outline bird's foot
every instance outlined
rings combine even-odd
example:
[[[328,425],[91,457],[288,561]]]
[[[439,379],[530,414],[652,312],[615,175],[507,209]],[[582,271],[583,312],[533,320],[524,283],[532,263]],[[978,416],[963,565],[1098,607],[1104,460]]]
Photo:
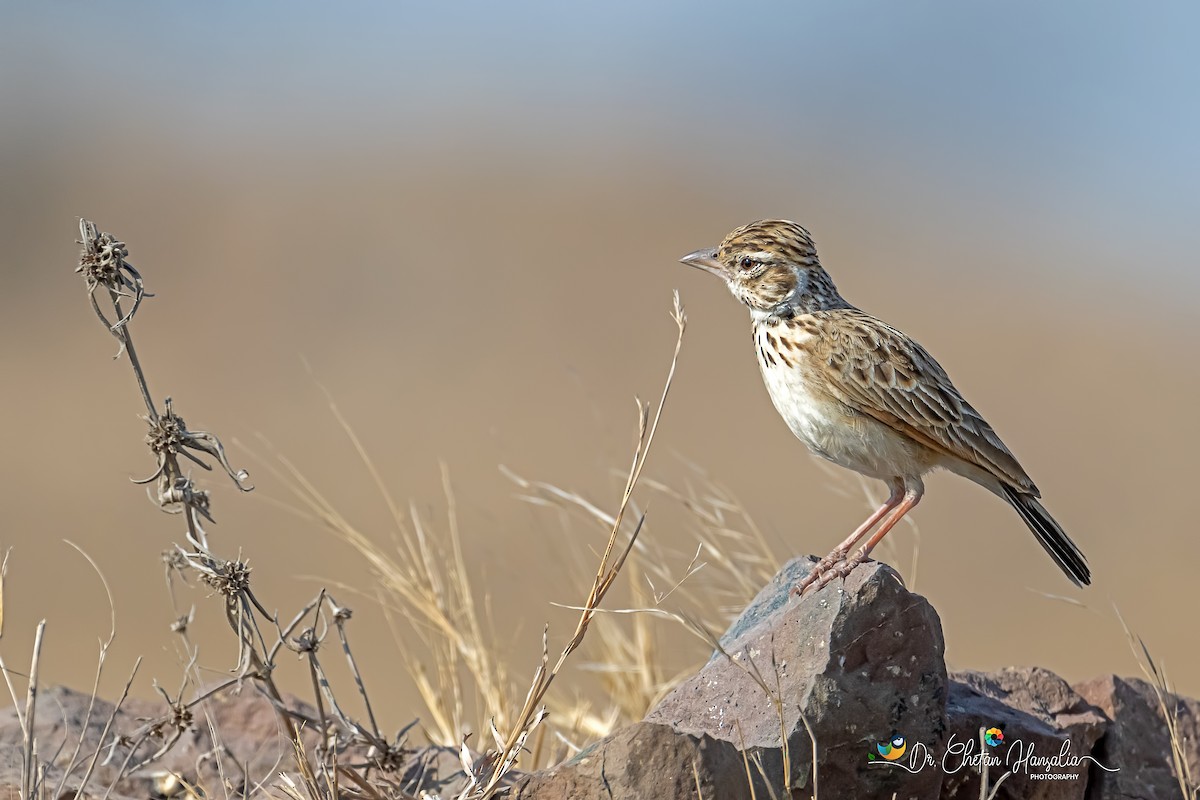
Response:
[[[845,562],[847,551],[838,548],[819,561],[810,571],[803,581],[793,588],[792,593],[797,596],[804,596],[813,586],[822,587],[829,581],[823,579],[830,571]]]
[[[846,552],[836,550],[817,563],[803,581],[792,590],[796,596],[803,596],[808,593],[819,591],[830,583],[837,579],[844,579],[858,566],[868,559],[869,554],[861,549],[848,559]]]
[[[823,574],[813,589],[814,592],[819,591],[827,585],[837,579],[845,579],[853,570],[867,559],[867,554],[860,553],[849,559],[844,559],[840,562],[834,565]]]

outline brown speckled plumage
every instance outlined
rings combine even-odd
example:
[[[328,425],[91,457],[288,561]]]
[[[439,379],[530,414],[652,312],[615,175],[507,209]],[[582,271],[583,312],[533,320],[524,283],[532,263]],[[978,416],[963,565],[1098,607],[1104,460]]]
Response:
[[[922,346],[898,330],[847,303],[821,265],[811,235],[796,222],[765,220],[734,229],[717,248],[688,254],[682,261],[722,277],[734,295],[750,309],[756,350],[772,401],[792,431],[816,454],[860,473],[886,481],[893,491],[887,502],[812,571],[799,590],[821,586],[849,572],[924,495],[923,474],[942,467],[975,481],[1012,504],[1063,572],[1078,585],[1090,583],[1090,573],[1082,554],[1040,503],[1038,489],[992,428],[964,398],[946,372]],[[855,543],[877,526],[877,530],[852,557],[847,558]]]

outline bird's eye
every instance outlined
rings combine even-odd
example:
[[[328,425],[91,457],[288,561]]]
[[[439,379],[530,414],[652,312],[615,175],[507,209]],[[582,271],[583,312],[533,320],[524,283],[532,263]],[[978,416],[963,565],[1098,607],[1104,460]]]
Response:
[[[739,266],[744,270],[749,270],[754,267],[755,261],[751,257],[747,256],[743,256],[739,262]]]

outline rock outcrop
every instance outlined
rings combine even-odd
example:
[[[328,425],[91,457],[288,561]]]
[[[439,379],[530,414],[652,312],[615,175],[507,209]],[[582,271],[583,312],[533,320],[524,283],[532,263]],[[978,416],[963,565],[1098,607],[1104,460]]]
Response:
[[[799,600],[790,593],[812,565],[808,560],[793,560],[764,588],[721,639],[721,648],[698,673],[675,689],[641,722],[584,751],[557,770],[529,777],[518,789],[519,798],[695,797],[698,780],[703,797],[750,798],[752,780],[758,796],[770,796],[764,784],[769,780],[777,792],[784,784],[785,747],[790,785],[804,797],[813,794],[813,738],[818,743],[816,766],[824,796],[935,797],[942,778],[935,772],[892,769],[867,759],[878,743],[889,742],[898,730],[914,741],[940,742],[946,729],[945,705],[948,686],[939,616],[924,598],[907,592],[894,571],[874,561],[854,571],[845,582]],[[748,778],[741,750],[749,750],[756,759]],[[619,791],[633,775],[639,776],[624,794]]]
[[[1194,780],[1200,780],[1200,702],[1158,692],[1148,682],[1107,675],[1071,686],[1045,668],[1012,668],[993,673],[946,671],[939,616],[925,599],[907,591],[894,570],[873,561],[856,568],[847,578],[801,599],[790,592],[813,565],[807,558],[787,564],[725,632],[711,659],[640,721],[619,730],[552,769],[513,777],[509,797],[521,800],[667,800],[780,798],[978,798],[983,771],[997,798],[1016,800],[1179,800],[1182,791],[1173,746]],[[171,793],[163,783],[167,771],[215,793],[239,796],[282,771],[294,772],[290,748],[270,703],[249,686],[215,695],[165,758],[120,780],[111,797],[153,797]],[[41,758],[51,762],[45,786],[52,792],[82,730],[84,754],[93,752],[112,705],[98,701],[87,726],[83,725],[90,697],[61,688],[42,693],[35,733]],[[465,786],[456,749],[430,747],[415,751],[389,782],[413,796],[452,798]],[[22,732],[13,709],[0,711],[0,789],[14,796],[20,773]],[[113,730],[125,735],[162,710],[161,705],[131,700],[116,716]],[[99,767],[88,794],[99,797],[119,770],[120,758]],[[223,770],[218,772],[209,723],[220,732]],[[134,763],[162,741],[146,741],[133,756]],[[78,773],[64,784],[68,798],[77,785]],[[1177,745],[1172,744],[1166,718],[1171,718]]]
[[[722,637],[721,647],[697,674],[677,688],[643,720],[591,746],[566,763],[518,781],[516,796],[525,800],[676,799],[702,797],[743,798],[770,796],[766,783],[782,798],[785,740],[794,798],[825,797],[978,798],[983,768],[995,797],[1013,800],[1178,800],[1180,793],[1165,722],[1153,686],[1143,681],[1104,676],[1073,687],[1046,669],[1028,668],[946,674],[939,618],[924,598],[908,592],[890,567],[870,562],[814,595],[796,599],[788,593],[813,564],[808,558],[789,562]],[[1193,777],[1200,780],[1200,702],[1167,696]],[[754,761],[748,776],[742,757],[743,749]],[[806,720],[817,743],[814,781],[813,750]]]

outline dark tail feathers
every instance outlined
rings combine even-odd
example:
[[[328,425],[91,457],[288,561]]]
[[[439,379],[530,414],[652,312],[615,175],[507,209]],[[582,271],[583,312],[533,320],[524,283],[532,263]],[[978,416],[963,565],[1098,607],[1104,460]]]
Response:
[[[1007,485],[1002,485],[1004,496],[1020,515],[1042,546],[1072,582],[1079,586],[1090,585],[1090,572],[1083,554],[1041,504],[1038,499],[1031,495],[1022,493]]]

